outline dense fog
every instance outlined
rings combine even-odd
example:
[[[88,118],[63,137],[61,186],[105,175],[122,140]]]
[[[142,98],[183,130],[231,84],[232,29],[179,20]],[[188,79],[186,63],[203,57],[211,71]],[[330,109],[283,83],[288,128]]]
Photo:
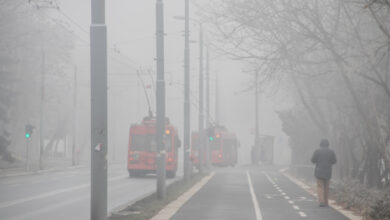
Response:
[[[339,160],[333,170],[333,178],[340,181],[350,181],[368,188],[385,189],[390,182],[390,2],[386,0],[354,0],[350,1],[322,0],[305,1],[273,0],[190,0],[189,40],[190,98],[190,132],[198,132],[199,120],[199,72],[205,74],[203,83],[209,85],[209,94],[203,93],[204,101],[208,100],[209,112],[204,112],[205,132],[208,127],[224,127],[238,138],[237,165],[265,164],[266,157],[279,168],[286,167],[305,177],[312,174],[311,158],[321,139],[328,139]],[[90,49],[91,1],[69,0],[0,0],[0,171],[6,173],[15,171],[32,172],[75,166],[89,167],[91,163],[91,125],[91,58]],[[109,0],[105,4],[105,22],[107,26],[107,57],[108,135],[107,154],[108,164],[128,176],[126,168],[129,158],[130,126],[143,123],[144,116],[156,115],[156,1]],[[184,106],[184,0],[164,0],[165,82],[165,113],[176,130],[181,146],[177,155],[179,176],[183,174]],[[253,161],[257,147],[265,156],[266,140],[270,140],[272,155]],[[10,204],[0,202],[0,210]],[[200,40],[200,28],[204,36]],[[200,42],[203,46],[201,55]]]

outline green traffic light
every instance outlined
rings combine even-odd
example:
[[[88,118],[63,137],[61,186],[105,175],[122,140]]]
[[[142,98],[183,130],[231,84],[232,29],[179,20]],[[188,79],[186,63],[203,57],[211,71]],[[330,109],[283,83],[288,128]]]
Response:
[[[213,137],[209,137],[209,140],[212,141],[215,139]]]
[[[25,136],[27,139],[30,138],[30,134],[28,133],[26,133]]]

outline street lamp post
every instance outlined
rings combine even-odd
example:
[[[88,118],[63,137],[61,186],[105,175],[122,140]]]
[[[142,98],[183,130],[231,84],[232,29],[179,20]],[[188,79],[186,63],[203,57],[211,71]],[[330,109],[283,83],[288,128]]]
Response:
[[[185,0],[185,36],[184,59],[184,114],[184,150],[183,148],[184,154],[184,161],[183,159],[184,167],[184,181],[188,181],[190,177],[190,162],[189,158],[190,148],[190,79],[190,59],[189,36],[189,0]]]
[[[107,34],[105,22],[105,0],[91,0],[91,20],[90,35],[91,77],[91,216],[91,220],[105,220],[107,217]]]
[[[163,141],[163,137],[165,129],[165,92],[164,69],[164,29],[163,0],[156,0],[156,35],[157,71],[156,94],[156,121],[156,132],[157,150],[158,148],[157,157],[157,195],[158,199],[164,199],[166,196],[166,190],[165,181],[166,177],[165,164],[166,153],[165,146]]]
[[[202,24],[200,24],[199,41],[199,51],[200,55],[199,59],[199,120],[198,124],[199,128],[198,127],[199,133],[199,172],[203,174],[203,168],[204,158],[203,158],[205,146],[204,148],[205,141],[204,134],[204,119],[203,98],[204,100],[203,85],[204,81],[203,76],[203,31]]]
[[[210,62],[209,51],[209,47],[207,44],[206,49],[206,129],[208,129],[211,127],[210,118]],[[207,140],[206,143],[206,164],[208,169],[210,169],[211,166],[210,161],[210,144]]]

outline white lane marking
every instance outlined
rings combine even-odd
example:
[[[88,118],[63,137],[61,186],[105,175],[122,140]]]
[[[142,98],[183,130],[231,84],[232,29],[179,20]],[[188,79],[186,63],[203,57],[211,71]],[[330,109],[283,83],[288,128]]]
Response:
[[[316,193],[315,192],[311,190],[310,186],[309,186],[286,172],[288,169],[288,168],[284,170],[280,170],[280,171],[285,177],[310,194],[311,194],[315,197],[317,197]],[[361,220],[362,218],[362,217],[357,215],[351,211],[344,210],[341,206],[338,206],[334,200],[329,200],[329,206],[330,206],[346,217],[352,220]]]
[[[262,220],[262,215],[260,210],[258,201],[254,192],[254,191],[252,183],[251,177],[248,171],[246,171],[247,176],[248,180],[249,187],[251,196],[252,197],[252,201],[254,205],[256,217],[256,220]]]
[[[88,184],[84,184],[72,187],[62,189],[49,192],[41,194],[34,196],[18,199],[6,202],[4,202],[0,203],[0,209],[1,209],[12,206],[22,203],[29,202],[34,200],[46,198],[52,196],[58,195],[59,194],[77,190],[84,188],[86,188],[90,186],[89,182]],[[115,181],[127,177],[128,175],[124,176],[121,176],[112,178],[107,181]]]
[[[299,206],[295,205],[291,206],[296,210],[299,210],[300,209]]]
[[[307,217],[307,215],[303,212],[299,212],[299,215],[302,217]]]
[[[152,216],[151,220],[163,220],[170,219],[187,201],[205,185],[215,174],[215,172],[211,172],[208,176],[204,177],[190,189],[184,193],[179,197],[175,200],[169,203],[169,204],[153,217]]]
[[[293,204],[295,203],[291,200],[287,201],[291,204]]]
[[[286,196],[286,193],[282,192],[281,195]]]
[[[291,198],[288,196],[284,196],[285,199],[288,200]]]
[[[263,173],[272,184],[277,185],[272,179],[266,172],[263,172]],[[277,189],[279,188],[280,189],[278,186]]]

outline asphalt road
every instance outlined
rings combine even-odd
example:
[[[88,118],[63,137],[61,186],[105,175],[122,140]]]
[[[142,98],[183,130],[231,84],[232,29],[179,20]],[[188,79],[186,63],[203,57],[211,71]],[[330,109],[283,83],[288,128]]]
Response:
[[[0,220],[20,220],[24,219],[33,220],[50,220],[54,219],[59,220],[83,220],[90,219],[90,168],[80,168],[71,170],[58,172],[51,172],[38,174],[9,177],[0,177]],[[156,185],[156,181],[153,176],[141,178],[129,178],[125,163],[109,166],[108,175],[108,210],[111,211],[116,208],[129,202],[136,200],[145,195],[155,191]],[[167,185],[175,179],[167,180]]]
[[[270,167],[264,167],[243,166],[235,168],[229,167],[216,169],[216,173],[210,181],[205,185],[181,207],[171,219],[176,220],[197,220],[201,219],[226,220],[235,220],[239,219],[252,220],[296,220],[305,219],[328,220],[340,220],[349,219],[330,207],[319,208],[316,198],[296,185],[280,173],[276,168]]]

